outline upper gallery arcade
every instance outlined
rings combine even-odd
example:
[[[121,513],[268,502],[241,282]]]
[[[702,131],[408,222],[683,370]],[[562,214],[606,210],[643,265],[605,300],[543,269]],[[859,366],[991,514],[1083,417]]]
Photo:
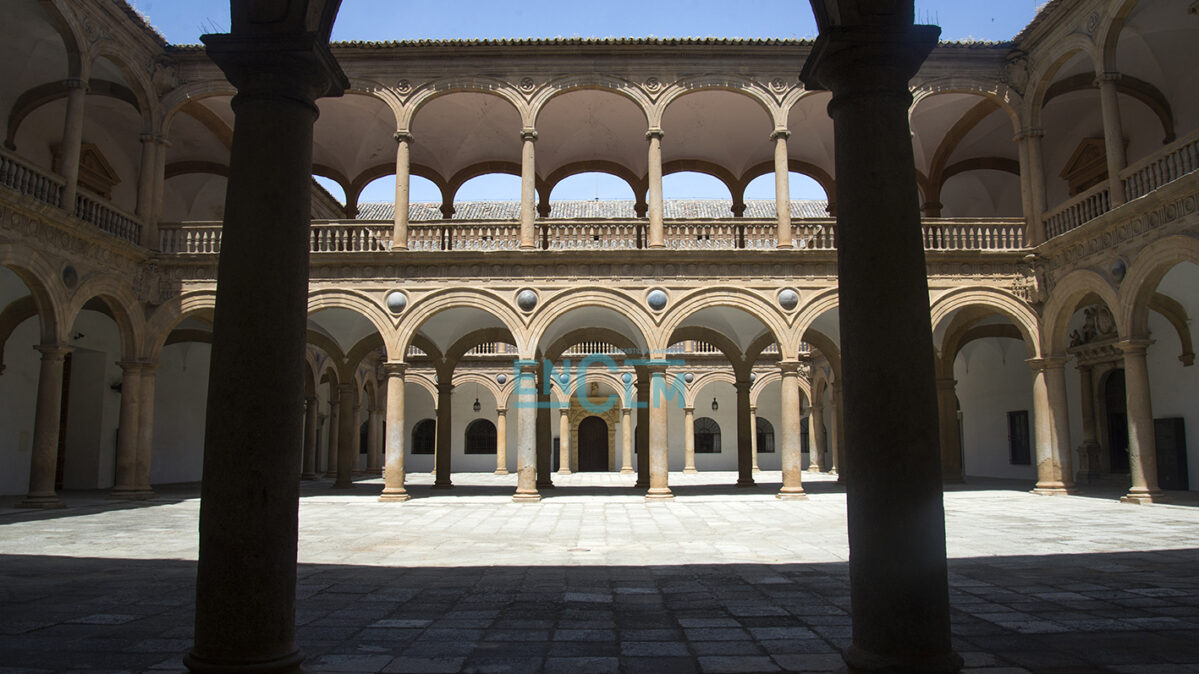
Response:
[[[813,45],[805,40],[647,39],[334,43],[331,51],[349,79],[344,97],[318,99],[311,173],[336,184],[336,197],[313,181],[308,334],[303,475],[329,474],[345,487],[357,471],[388,471],[384,496],[402,500],[405,470],[437,470],[437,484],[450,486],[454,470],[529,471],[516,496],[534,499],[559,470],[634,471],[652,496],[669,496],[668,471],[734,469],[750,485],[757,469],[784,471],[780,496],[802,495],[802,470],[844,469],[837,275],[837,177],[829,92],[806,89],[797,76]],[[909,113],[930,292],[944,479],[1016,478],[1044,493],[1065,493],[1095,481],[1119,482],[1136,502],[1199,483],[1199,389],[1190,324],[1199,307],[1199,94],[1190,82],[1199,51],[1197,5],[1166,0],[1056,0],[1010,43],[940,43],[913,78]],[[13,0],[0,27],[5,145],[0,151],[0,400],[0,492],[27,495],[30,505],[57,505],[56,488],[113,489],[117,495],[147,496],[155,484],[199,480],[216,272],[233,135],[235,89],[201,47],[169,45],[121,0]],[[562,181],[595,172],[627,183],[629,200],[592,205],[555,198]],[[472,203],[460,196],[471,179],[494,173],[514,175],[511,205]],[[703,201],[671,199],[663,177],[688,172],[710,175],[718,188]],[[360,204],[363,189],[377,181],[395,182],[395,204]],[[657,382],[680,388],[677,405],[642,408]],[[561,363],[595,355],[611,365],[562,379]],[[435,185],[439,203],[408,204],[416,180]],[[791,200],[793,182],[819,184],[824,200]],[[745,199],[753,181],[773,183],[774,200]],[[586,403],[611,397],[612,407],[596,413]]]

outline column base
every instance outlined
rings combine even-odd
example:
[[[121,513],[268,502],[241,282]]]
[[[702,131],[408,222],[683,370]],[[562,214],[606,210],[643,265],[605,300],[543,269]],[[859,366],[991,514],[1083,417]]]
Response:
[[[686,474],[696,474],[699,472],[693,467],[687,467],[689,468],[684,468],[683,473]]]
[[[1052,496],[1070,495],[1076,492],[1072,485],[1067,485],[1061,482],[1048,482],[1046,483],[1037,483],[1030,493],[1039,495]]]
[[[495,475],[508,475],[509,471],[505,468],[503,469],[496,469],[494,472]]]
[[[116,500],[145,500],[154,498],[157,495],[150,489],[128,488],[112,488],[105,497]]]
[[[634,487],[640,489],[648,489],[649,485],[648,481],[643,481],[639,479],[635,483]]]
[[[910,657],[883,655],[867,652],[851,644],[842,652],[842,657],[847,666],[847,672],[854,674],[901,672],[913,674],[955,674],[961,671],[964,661],[958,654],[952,651],[942,654],[923,657]]]
[[[552,489],[556,487],[552,482],[548,481],[543,482],[539,480],[536,484],[537,489]]]
[[[289,674],[301,672],[300,666],[305,658],[303,652],[298,650],[286,656],[266,661],[252,661],[238,662],[226,660],[220,661],[210,661],[190,653],[184,656],[183,663],[189,672],[208,674],[231,674],[237,672],[248,672],[258,674]]]
[[[776,494],[776,498],[782,500],[807,500],[808,496],[801,487],[797,488],[791,487],[784,487]]]
[[[410,500],[410,495],[404,490],[402,488],[393,490],[384,489],[378,500],[381,502],[402,502]]]
[[[539,502],[543,497],[535,491],[533,492],[525,492],[517,491],[513,497],[513,501],[519,503],[532,503]]]
[[[65,508],[66,504],[53,493],[48,495],[29,495],[15,506],[19,508],[40,509],[58,509]]]
[[[558,475],[569,475],[573,472],[568,469],[562,469],[558,471],[556,471]]]
[[[805,472],[814,473],[822,473],[825,471],[819,466],[812,465],[807,468]]]
[[[756,486],[755,481],[751,478],[738,478],[736,485],[738,487],[752,487]]]
[[[1168,500],[1162,491],[1158,490],[1156,491],[1132,491],[1120,498],[1120,502],[1131,504],[1140,504],[1161,503]]]
[[[620,470],[620,474],[634,474],[636,471],[631,468],[623,468]]]
[[[318,479],[318,476],[314,473],[309,473],[305,474],[301,474],[300,479],[306,481],[314,481]]]
[[[453,488],[454,484],[447,482],[436,482],[430,487],[433,489],[440,490],[444,490]]]
[[[667,486],[662,488],[650,488],[645,496],[646,500],[674,500],[674,495]]]
[[[537,250],[536,244],[529,244],[521,243],[518,249],[522,251],[532,251]]]

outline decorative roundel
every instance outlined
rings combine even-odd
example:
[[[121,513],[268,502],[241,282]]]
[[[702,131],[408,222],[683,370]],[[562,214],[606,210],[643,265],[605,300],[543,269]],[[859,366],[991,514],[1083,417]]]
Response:
[[[559,380],[561,384],[565,385],[569,383],[570,379],[569,374],[564,373],[559,376]]]
[[[796,308],[799,302],[799,295],[795,290],[787,288],[779,292],[778,297],[779,305],[785,310],[790,311]]]
[[[501,373],[497,375],[496,380],[500,385],[504,385],[507,380],[507,376]]]
[[[689,384],[693,382],[695,377],[694,373],[689,372],[684,375],[685,382]]]
[[[632,379],[632,374],[626,371],[622,376],[622,381],[626,384],[631,383]]]
[[[751,372],[749,378],[749,379],[751,383],[755,381],[757,376],[757,374]]]
[[[397,314],[402,312],[406,307],[408,301],[406,295],[398,289],[387,294],[385,298],[385,302],[388,309],[392,312]]]
[[[76,269],[71,265],[66,265],[62,270],[61,276],[64,284],[67,288],[74,288],[78,281],[78,274]]]
[[[653,289],[648,294],[646,300],[649,307],[655,311],[659,311],[665,308],[668,301],[668,297],[665,291],[661,289]]]
[[[527,312],[531,311],[537,306],[538,300],[538,296],[536,292],[531,289],[524,289],[517,294],[516,301],[518,307],[523,311]]]
[[[1127,269],[1126,263],[1121,259],[1117,259],[1113,264],[1110,270],[1111,275],[1117,283],[1121,282],[1126,275]]]

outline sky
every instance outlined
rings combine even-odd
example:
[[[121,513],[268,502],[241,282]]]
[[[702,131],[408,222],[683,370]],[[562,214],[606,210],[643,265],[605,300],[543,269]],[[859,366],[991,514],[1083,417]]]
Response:
[[[343,0],[331,39],[372,41],[434,39],[557,37],[686,37],[815,38],[816,29],[809,3],[802,0],[611,0],[600,2],[549,0],[523,0],[519,2],[445,1]],[[917,22],[941,25],[943,40],[1009,41],[1028,23],[1045,0],[916,0]],[[229,30],[229,0],[128,0],[172,44],[196,44],[203,33]],[[626,184],[612,176],[588,174],[564,180],[553,192],[553,199],[624,199],[633,197]],[[693,174],[677,174],[663,178],[665,198],[727,197],[727,189],[714,178]],[[519,199],[519,178],[512,176],[484,176],[468,182],[457,195],[459,200]],[[368,186],[360,201],[392,201],[394,194],[394,178],[383,178]],[[794,173],[791,182],[792,199],[825,198],[818,184]],[[440,194],[429,181],[412,178],[411,201],[440,201]],[[767,175],[750,184],[746,199],[773,199],[774,177]],[[342,197],[340,188],[329,181],[321,181],[335,196]]]

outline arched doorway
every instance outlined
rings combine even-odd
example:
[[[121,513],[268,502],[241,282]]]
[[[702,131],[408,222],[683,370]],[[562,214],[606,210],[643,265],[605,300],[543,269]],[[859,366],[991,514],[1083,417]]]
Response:
[[[578,428],[578,471],[583,472],[605,472],[609,470],[608,461],[608,427],[606,422],[598,416],[588,416],[581,421]]]
[[[1110,471],[1114,473],[1126,473],[1130,472],[1128,429],[1124,370],[1116,369],[1109,374],[1104,385],[1105,421],[1109,443]]]
[[[487,419],[476,419],[468,425],[465,434],[465,454],[486,454],[495,455],[497,451],[497,430],[495,425]]]

